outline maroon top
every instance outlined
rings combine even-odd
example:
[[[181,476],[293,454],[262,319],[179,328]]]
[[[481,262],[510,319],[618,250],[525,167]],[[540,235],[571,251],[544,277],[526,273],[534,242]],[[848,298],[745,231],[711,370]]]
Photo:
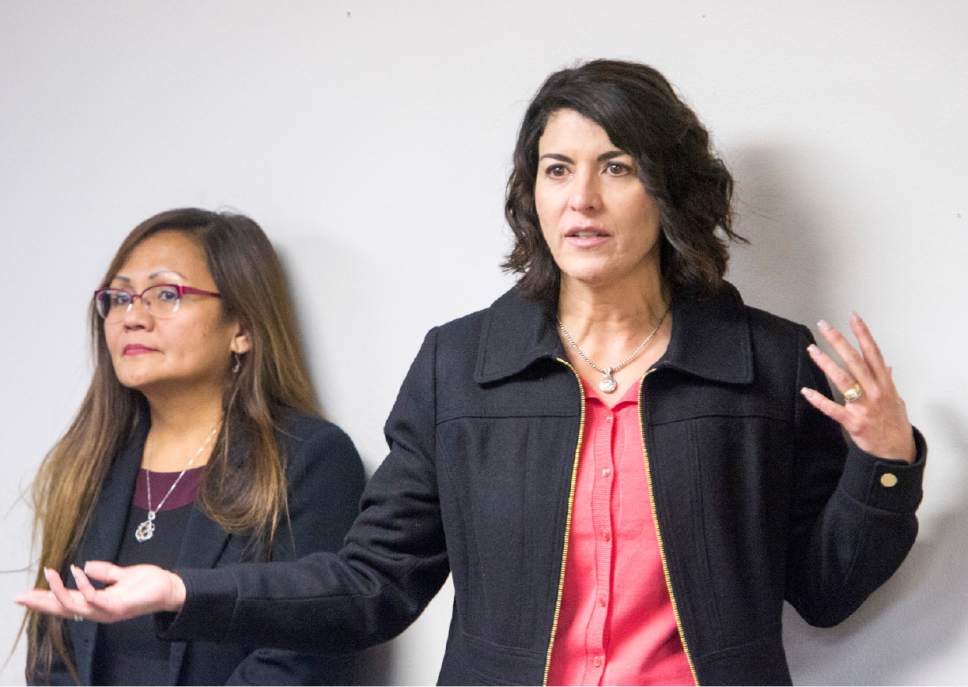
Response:
[[[181,472],[155,472],[141,468],[138,473],[132,505],[148,511],[147,486],[145,482],[150,471],[152,506],[157,510],[160,503]],[[182,507],[193,503],[202,475],[205,465],[187,470],[171,494],[164,503],[160,511],[167,511]]]

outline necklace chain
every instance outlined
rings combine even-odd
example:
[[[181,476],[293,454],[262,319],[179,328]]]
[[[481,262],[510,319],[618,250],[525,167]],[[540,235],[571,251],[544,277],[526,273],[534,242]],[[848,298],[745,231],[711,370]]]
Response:
[[[599,386],[604,393],[612,393],[617,387],[617,383],[614,379],[614,373],[619,371],[635,360],[656,335],[669,312],[669,308],[667,308],[654,328],[636,348],[618,364],[610,367],[602,367],[595,363],[581,348],[560,319],[558,321],[559,328],[566,340],[574,349],[583,361],[602,375]]]
[[[216,423],[211,430],[203,443],[190,458],[185,468],[180,472],[156,507],[152,507],[150,476],[150,471],[146,469],[145,474],[147,497],[147,519],[139,524],[135,532],[135,537],[138,542],[142,543],[152,538],[155,530],[154,522],[158,512],[164,505],[167,500],[186,473],[192,466],[197,458],[207,447],[215,435],[219,427],[219,423]]]

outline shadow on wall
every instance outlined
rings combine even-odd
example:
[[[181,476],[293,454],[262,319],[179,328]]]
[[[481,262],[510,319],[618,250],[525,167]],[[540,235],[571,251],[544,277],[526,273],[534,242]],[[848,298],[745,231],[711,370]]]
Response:
[[[968,501],[961,501],[956,507],[922,516],[919,538],[900,570],[850,618],[836,628],[820,629],[807,625],[789,605],[784,610],[784,642],[795,684],[894,684],[917,679],[918,665],[930,665],[933,656],[952,655],[964,631],[964,618],[968,616],[968,596],[957,591],[965,587],[961,577],[968,564]],[[849,294],[837,293],[843,256],[837,254],[838,237],[823,202],[812,203],[802,191],[813,186],[800,166],[801,156],[795,151],[763,146],[748,146],[731,150],[726,157],[736,181],[736,228],[752,245],[733,247],[729,277],[748,303],[793,320],[813,325],[819,317],[835,318]],[[968,448],[968,418],[960,417],[954,405],[930,405],[926,419],[945,434],[928,442]],[[968,479],[968,466],[959,461],[949,461],[960,466],[961,474],[951,476],[961,483]],[[945,471],[960,469],[952,464]]]
[[[910,554],[896,574],[869,598],[854,615],[837,627],[826,629],[809,628],[788,606],[786,610],[784,638],[795,682],[805,684],[885,684],[914,683],[919,664],[929,665],[935,656],[950,656],[958,653],[956,645],[963,640],[965,619],[968,615],[968,596],[964,592],[964,572],[968,567],[968,501],[961,500],[954,507],[933,511],[929,517],[922,517],[919,536]],[[950,406],[932,404],[927,410],[933,426],[945,436],[937,437],[936,444],[968,448],[968,418],[962,417]],[[933,455],[934,459],[944,461],[946,471],[956,471],[950,477],[959,484],[968,480],[968,467],[960,457]]]
[[[806,172],[798,173],[801,155],[795,151],[763,146],[747,146],[731,150],[726,157],[736,183],[734,198],[735,229],[750,241],[749,247],[739,244],[732,247],[728,277],[740,290],[747,303],[795,321],[813,324],[824,313],[831,313],[837,300],[831,289],[830,280],[825,278],[833,268],[830,260],[834,250],[824,228],[829,224],[822,215],[822,208],[810,205],[800,194]]]
[[[308,371],[315,384],[324,417],[331,417],[326,406],[340,380],[328,379],[322,371],[335,368],[334,361],[322,359],[327,337],[339,336],[348,329],[346,314],[338,305],[347,303],[346,295],[353,291],[354,280],[362,278],[352,270],[356,263],[342,246],[317,238],[320,232],[309,226],[298,237],[285,242],[273,242],[285,270],[287,282],[293,301],[297,325],[304,347]],[[396,648],[389,642],[361,652],[355,658],[352,684],[369,685],[393,684]],[[309,274],[310,283],[300,283],[299,268],[304,259],[316,266],[317,270]],[[356,441],[366,466],[374,464],[362,449]],[[367,310],[356,300],[352,306],[359,310]],[[321,684],[331,684],[325,676],[320,676]],[[373,471],[367,466],[367,480]]]

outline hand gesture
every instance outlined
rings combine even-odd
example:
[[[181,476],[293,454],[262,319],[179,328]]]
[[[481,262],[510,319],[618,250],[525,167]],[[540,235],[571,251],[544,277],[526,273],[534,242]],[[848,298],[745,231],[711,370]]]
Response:
[[[77,585],[77,590],[68,590],[56,571],[46,568],[44,573],[51,590],[34,589],[17,597],[16,602],[35,611],[78,621],[87,620],[102,623],[112,623],[147,614],[164,611],[178,612],[184,602],[185,588],[181,578],[175,574],[153,565],[138,565],[123,567],[104,561],[89,561],[83,570],[71,565],[71,571]],[[100,590],[94,588],[90,578],[109,585]]]
[[[843,395],[845,402],[842,406],[815,390],[807,388],[801,390],[805,398],[817,409],[840,424],[860,449],[879,458],[901,460],[912,463],[917,455],[911,424],[908,419],[905,405],[893,383],[891,368],[886,366],[881,353],[867,326],[857,314],[851,314],[850,327],[860,347],[860,352],[836,329],[823,320],[818,323],[821,333],[845,364],[846,370],[812,343],[807,350],[814,361]]]

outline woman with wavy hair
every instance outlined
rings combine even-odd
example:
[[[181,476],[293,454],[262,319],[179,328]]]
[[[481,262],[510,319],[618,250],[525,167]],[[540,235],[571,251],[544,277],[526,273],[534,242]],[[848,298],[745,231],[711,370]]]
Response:
[[[241,561],[289,559],[320,550],[336,550],[355,515],[363,481],[362,464],[351,442],[336,426],[322,419],[304,361],[282,268],[269,239],[254,221],[241,215],[182,209],[159,213],[138,225],[123,242],[93,297],[90,318],[95,357],[93,380],[74,422],[44,460],[33,488],[43,565],[66,574],[72,564],[98,558],[129,564],[216,568]],[[117,625],[43,617],[31,610],[27,618],[29,645],[27,680],[34,683],[151,684],[287,684],[346,683],[350,678],[348,656],[317,657],[261,648],[258,642],[219,644],[158,641],[149,618],[134,619]]]
[[[70,591],[51,573],[52,595],[29,591],[19,601],[44,612],[109,621],[155,611],[162,637],[257,642],[305,650],[353,649],[387,639],[412,622],[451,572],[457,597],[439,682],[446,684],[782,684],[790,681],[779,629],[784,599],[815,625],[831,625],[846,617],[897,568],[915,539],[925,447],[912,427],[880,351],[863,321],[850,319],[860,350],[826,322],[819,328],[844,364],[820,351],[807,328],[745,305],[724,278],[732,232],[730,173],[711,150],[707,131],[659,72],[642,64],[602,60],[551,74],[527,109],[516,146],[505,212],[517,239],[505,266],[521,275],[518,284],[488,308],[430,330],[408,374],[386,427],[390,453],[365,490],[361,512],[339,554],[316,554],[294,562],[210,571],[117,566],[93,562],[75,573],[80,591]],[[834,402],[824,373],[839,387],[845,403]],[[97,591],[87,576],[109,585]]]

